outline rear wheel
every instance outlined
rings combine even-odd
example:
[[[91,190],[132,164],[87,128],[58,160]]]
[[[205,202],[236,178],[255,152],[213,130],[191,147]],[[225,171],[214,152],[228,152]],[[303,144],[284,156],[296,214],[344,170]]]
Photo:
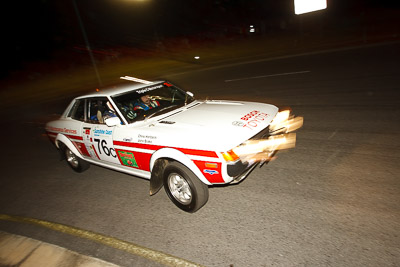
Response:
[[[164,171],[164,187],[167,194],[174,204],[181,209],[187,212],[194,212],[201,208],[208,200],[208,186],[200,181],[196,175],[185,166],[178,162],[170,162],[166,167]]]
[[[66,146],[65,145],[64,151],[65,157],[67,162],[71,168],[75,171],[79,173],[84,171],[88,169],[90,166],[91,165],[76,155]]]

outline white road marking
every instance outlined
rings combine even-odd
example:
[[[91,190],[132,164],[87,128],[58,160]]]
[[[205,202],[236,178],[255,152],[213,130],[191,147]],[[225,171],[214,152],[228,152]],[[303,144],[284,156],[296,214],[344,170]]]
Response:
[[[331,155],[326,158],[325,163],[326,164],[327,164],[336,157],[338,156],[338,155],[341,151],[338,150],[338,151],[333,152]]]
[[[312,72],[310,71],[299,71],[297,72],[293,72],[281,73],[266,75],[250,77],[241,78],[235,79],[225,80],[225,82],[230,82],[244,80],[255,79],[271,77],[280,76],[293,75],[298,74],[302,74]]]
[[[328,140],[332,139],[336,134],[338,131],[339,130],[335,130],[328,138]]]

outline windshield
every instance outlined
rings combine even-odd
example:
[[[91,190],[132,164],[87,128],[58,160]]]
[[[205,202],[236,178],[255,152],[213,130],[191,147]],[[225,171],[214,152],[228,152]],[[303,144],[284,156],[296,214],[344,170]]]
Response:
[[[159,84],[153,85],[112,97],[113,100],[129,124],[138,121],[143,120],[152,116],[160,115],[185,105],[195,100],[194,98],[175,86],[167,82],[164,82]]]

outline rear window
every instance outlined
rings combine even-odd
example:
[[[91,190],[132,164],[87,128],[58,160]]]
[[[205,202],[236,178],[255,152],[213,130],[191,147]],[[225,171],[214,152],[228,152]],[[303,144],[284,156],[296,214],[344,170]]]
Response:
[[[85,101],[83,100],[76,100],[76,101],[70,111],[68,115],[68,117],[70,117],[73,119],[81,121],[84,121],[84,105]]]

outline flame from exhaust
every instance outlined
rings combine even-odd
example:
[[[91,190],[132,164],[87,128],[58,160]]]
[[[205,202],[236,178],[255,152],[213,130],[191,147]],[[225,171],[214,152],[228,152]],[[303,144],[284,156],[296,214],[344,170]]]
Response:
[[[270,132],[274,132],[278,130],[283,128],[286,132],[292,132],[302,127],[303,123],[303,117],[289,117],[289,111],[281,111],[283,112],[279,112],[269,126]]]
[[[264,161],[268,161],[273,159],[274,152],[278,150],[287,149],[295,147],[296,141],[296,133],[291,133],[303,126],[303,117],[298,117],[290,116],[290,111],[283,111],[279,112],[270,125],[270,130],[272,133],[282,131],[282,134],[273,135],[266,139],[256,140],[250,140],[232,150],[243,162]]]
[[[259,157],[263,158],[263,156],[268,157],[274,151],[283,149],[287,149],[295,147],[296,139],[296,133],[290,133],[286,134],[283,134],[275,136],[272,136],[267,139],[255,140],[250,140],[244,143],[244,144],[233,149],[234,153],[240,157],[241,159],[245,159],[250,157],[253,158],[256,154],[258,158]]]

